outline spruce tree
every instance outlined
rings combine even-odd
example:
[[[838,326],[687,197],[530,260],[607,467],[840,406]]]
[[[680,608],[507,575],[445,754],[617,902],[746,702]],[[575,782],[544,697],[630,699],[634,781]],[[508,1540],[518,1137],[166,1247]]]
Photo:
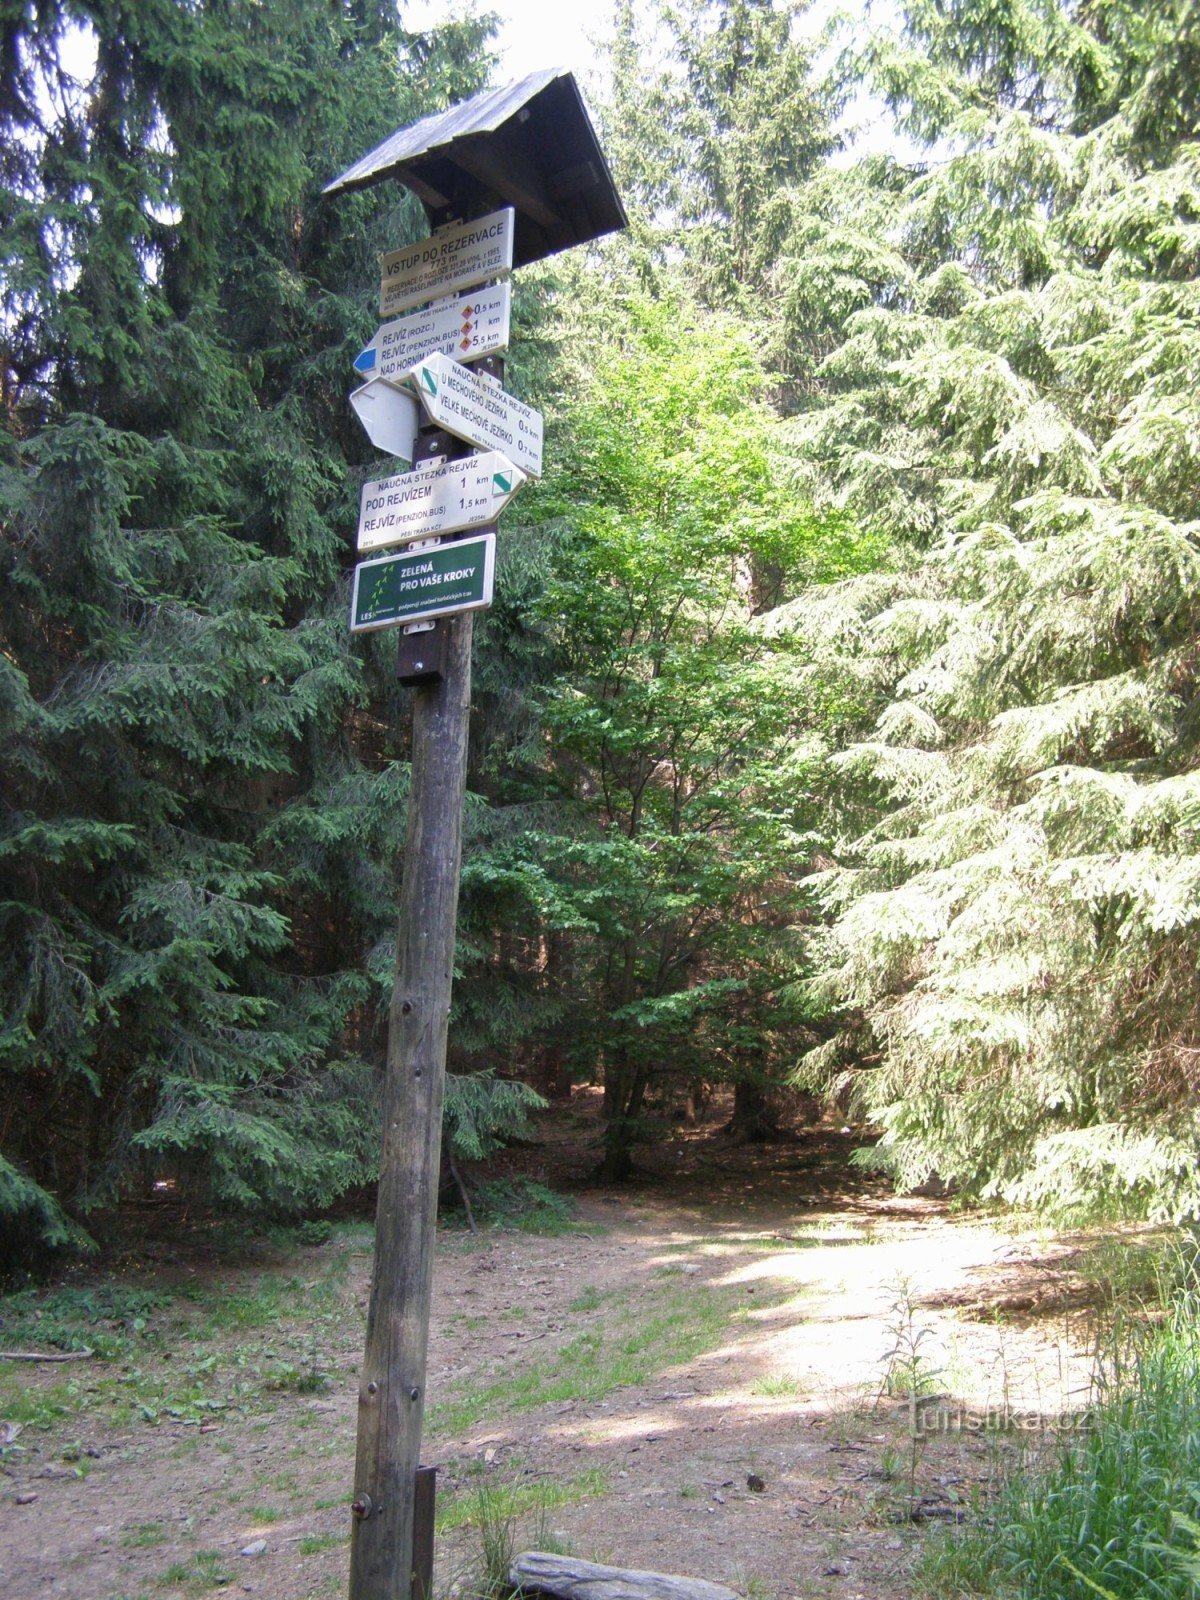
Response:
[[[488,24],[460,23],[428,41],[402,32],[390,6],[131,1],[42,7],[13,17],[1,59],[4,429],[0,476],[3,767],[0,1044],[10,1087],[0,1160],[0,1222],[58,1243],[90,1207],[156,1178],[230,1204],[318,1204],[370,1171],[374,984],[363,956],[390,917],[389,870],[405,788],[400,747],[366,710],[394,700],[381,650],[349,648],[343,611],[356,493],[371,454],[345,408],[349,356],[371,327],[375,251],[423,227],[415,210],[382,193],[353,199],[336,218],[318,200],[321,183],[391,129],[480,86]],[[96,63],[76,81],[67,64],[92,52]]]
[[[843,1031],[804,1063],[807,1080],[853,1086],[862,1110],[884,1129],[872,1159],[912,1185],[933,1169],[973,1192],[1059,1208],[1117,1206],[1175,1218],[1200,1212],[1200,1128],[1195,1107],[1197,929],[1200,909],[1196,824],[1197,426],[1195,85],[1181,68],[1195,48],[1194,8],[1011,0],[999,7],[909,5],[903,37],[873,41],[862,58],[907,129],[942,146],[924,167],[876,159],[818,182],[777,275],[806,396],[790,431],[800,481],[823,503],[845,506],[907,556],[890,572],[802,599],[777,623],[806,645],[814,698],[840,695],[849,712],[825,768],[828,804],[843,826],[841,866],[826,877],[825,996],[842,1010]],[[818,302],[822,272],[841,297],[838,317]]]

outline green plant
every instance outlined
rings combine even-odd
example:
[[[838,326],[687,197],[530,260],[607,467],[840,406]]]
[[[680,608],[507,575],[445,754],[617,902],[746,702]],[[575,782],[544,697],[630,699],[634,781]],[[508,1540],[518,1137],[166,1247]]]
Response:
[[[285,1364],[275,1366],[268,1375],[265,1386],[269,1390],[280,1392],[290,1392],[298,1394],[317,1394],[327,1392],[331,1386],[330,1374],[320,1362],[319,1358],[314,1356],[301,1365]]]
[[[910,1282],[902,1277],[895,1283],[895,1293],[886,1327],[893,1340],[892,1347],[880,1358],[885,1365],[882,1392],[893,1398],[906,1398],[915,1401],[918,1397],[934,1393],[940,1370],[930,1368],[921,1346],[934,1335],[932,1328],[918,1325],[917,1308]]]
[[[282,1519],[285,1513],[275,1507],[261,1506],[250,1507],[245,1514],[251,1523],[259,1525],[267,1525],[272,1524]],[[315,1509],[322,1509],[318,1505]]]
[[[557,1193],[536,1180],[523,1177],[492,1179],[479,1185],[474,1201],[476,1211],[481,1221],[497,1228],[550,1235],[571,1231],[579,1226],[573,1219],[575,1207],[572,1198]]]
[[[764,1397],[795,1397],[803,1391],[798,1380],[786,1374],[773,1374],[756,1380],[751,1389],[752,1394]]]
[[[436,1529],[439,1536],[461,1527],[479,1528],[487,1521],[509,1520],[515,1523],[531,1513],[541,1518],[556,1508],[602,1495],[607,1487],[607,1476],[601,1469],[591,1469],[570,1477],[531,1482],[527,1480],[491,1480],[440,1498],[437,1506]]]
[[[918,1325],[916,1304],[910,1282],[903,1277],[896,1282],[888,1330],[893,1339],[892,1348],[881,1358],[886,1364],[882,1387],[889,1396],[906,1398],[909,1403],[909,1436],[907,1486],[909,1513],[915,1508],[917,1499],[916,1478],[925,1432],[920,1424],[918,1399],[935,1391],[937,1372],[929,1367],[921,1346],[932,1336],[932,1328]]]
[[[1008,1475],[984,1521],[961,1536],[934,1542],[924,1559],[925,1580],[937,1594],[1012,1592],[1027,1600],[1088,1600],[1097,1593],[1119,1600],[1194,1600],[1200,1565],[1200,1293],[1194,1287],[1178,1295],[1161,1325],[1123,1330],[1121,1364],[1107,1366],[1098,1385],[1101,1402],[1052,1439],[1037,1470]]]
[[[507,1594],[510,1588],[509,1572],[516,1549],[516,1534],[517,1516],[504,1492],[484,1483],[476,1493],[476,1512],[473,1524],[478,1540],[478,1549],[482,1564],[482,1577],[478,1592],[489,1599]]]
[[[163,1543],[167,1540],[167,1535],[162,1525],[157,1522],[140,1523],[122,1532],[120,1541],[123,1547],[132,1548],[152,1547]]]
[[[49,1291],[29,1289],[0,1298],[0,1328],[6,1341],[42,1345],[66,1351],[91,1350],[96,1358],[110,1361],[126,1354],[135,1342],[156,1336],[155,1315],[172,1304],[172,1297],[163,1292],[113,1282],[80,1287],[64,1285]]]
[[[298,1551],[301,1556],[306,1556],[319,1553],[325,1550],[338,1547],[347,1541],[348,1535],[344,1533],[328,1533],[303,1536],[298,1543]]]
[[[164,1571],[159,1580],[162,1585],[184,1587],[196,1591],[225,1586],[231,1582],[232,1574],[226,1569],[221,1552],[214,1550],[205,1550],[196,1553],[186,1561],[173,1563]]]

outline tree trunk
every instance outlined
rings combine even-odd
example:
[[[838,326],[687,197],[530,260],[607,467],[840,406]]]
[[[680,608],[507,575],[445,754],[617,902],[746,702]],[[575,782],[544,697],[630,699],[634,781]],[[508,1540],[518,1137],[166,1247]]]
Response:
[[[736,1081],[733,1115],[722,1130],[741,1143],[771,1143],[785,1141],[789,1135],[780,1125],[777,1111],[760,1083],[748,1079]]]
[[[623,1053],[610,1075],[606,1075],[606,1124],[604,1136],[604,1154],[597,1174],[606,1182],[622,1182],[632,1174],[632,1148],[649,1078],[649,1071],[643,1067],[634,1068]],[[610,1086],[612,1091],[611,1112],[608,1107]]]

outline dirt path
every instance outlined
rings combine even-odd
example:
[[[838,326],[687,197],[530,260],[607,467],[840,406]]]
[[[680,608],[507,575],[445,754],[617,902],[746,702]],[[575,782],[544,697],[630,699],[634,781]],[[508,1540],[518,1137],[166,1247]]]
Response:
[[[478,1515],[487,1504],[514,1522],[519,1547],[552,1541],[584,1557],[705,1575],[757,1600],[778,1596],[898,1597],[912,1595],[911,1566],[929,1529],[968,1514],[1037,1417],[1042,1428],[1087,1399],[1088,1284],[1075,1273],[1081,1241],[1052,1241],[953,1216],[942,1202],[891,1200],[867,1187],[849,1191],[833,1134],[794,1147],[714,1156],[712,1144],[681,1142],[671,1181],[579,1199],[580,1232],[442,1237],[436,1277],[426,1458],[439,1464],[438,1591],[467,1594],[478,1573]],[[174,1286],[164,1335],[135,1360],[0,1374],[0,1441],[6,1406],[31,1418],[6,1451],[0,1514],[0,1593],[8,1600],[133,1600],[167,1594],[246,1593],[273,1600],[344,1594],[357,1382],[369,1255],[361,1229],[269,1268],[203,1273],[167,1262],[156,1280]],[[219,1325],[197,1321],[213,1296]]]

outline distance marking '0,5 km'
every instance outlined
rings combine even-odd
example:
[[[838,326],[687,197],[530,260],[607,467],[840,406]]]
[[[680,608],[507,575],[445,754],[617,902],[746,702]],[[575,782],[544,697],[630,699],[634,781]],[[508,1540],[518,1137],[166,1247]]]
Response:
[[[354,369],[366,377],[379,377],[399,382],[410,381],[409,372],[413,364],[438,351],[460,361],[474,360],[507,350],[510,335],[511,285],[505,282],[471,291],[450,304],[431,307],[383,324],[354,361]]]
[[[530,476],[541,477],[543,421],[540,413],[508,393],[497,384],[439,353],[413,366],[410,375],[423,408],[432,423],[481,448],[499,450]]]

